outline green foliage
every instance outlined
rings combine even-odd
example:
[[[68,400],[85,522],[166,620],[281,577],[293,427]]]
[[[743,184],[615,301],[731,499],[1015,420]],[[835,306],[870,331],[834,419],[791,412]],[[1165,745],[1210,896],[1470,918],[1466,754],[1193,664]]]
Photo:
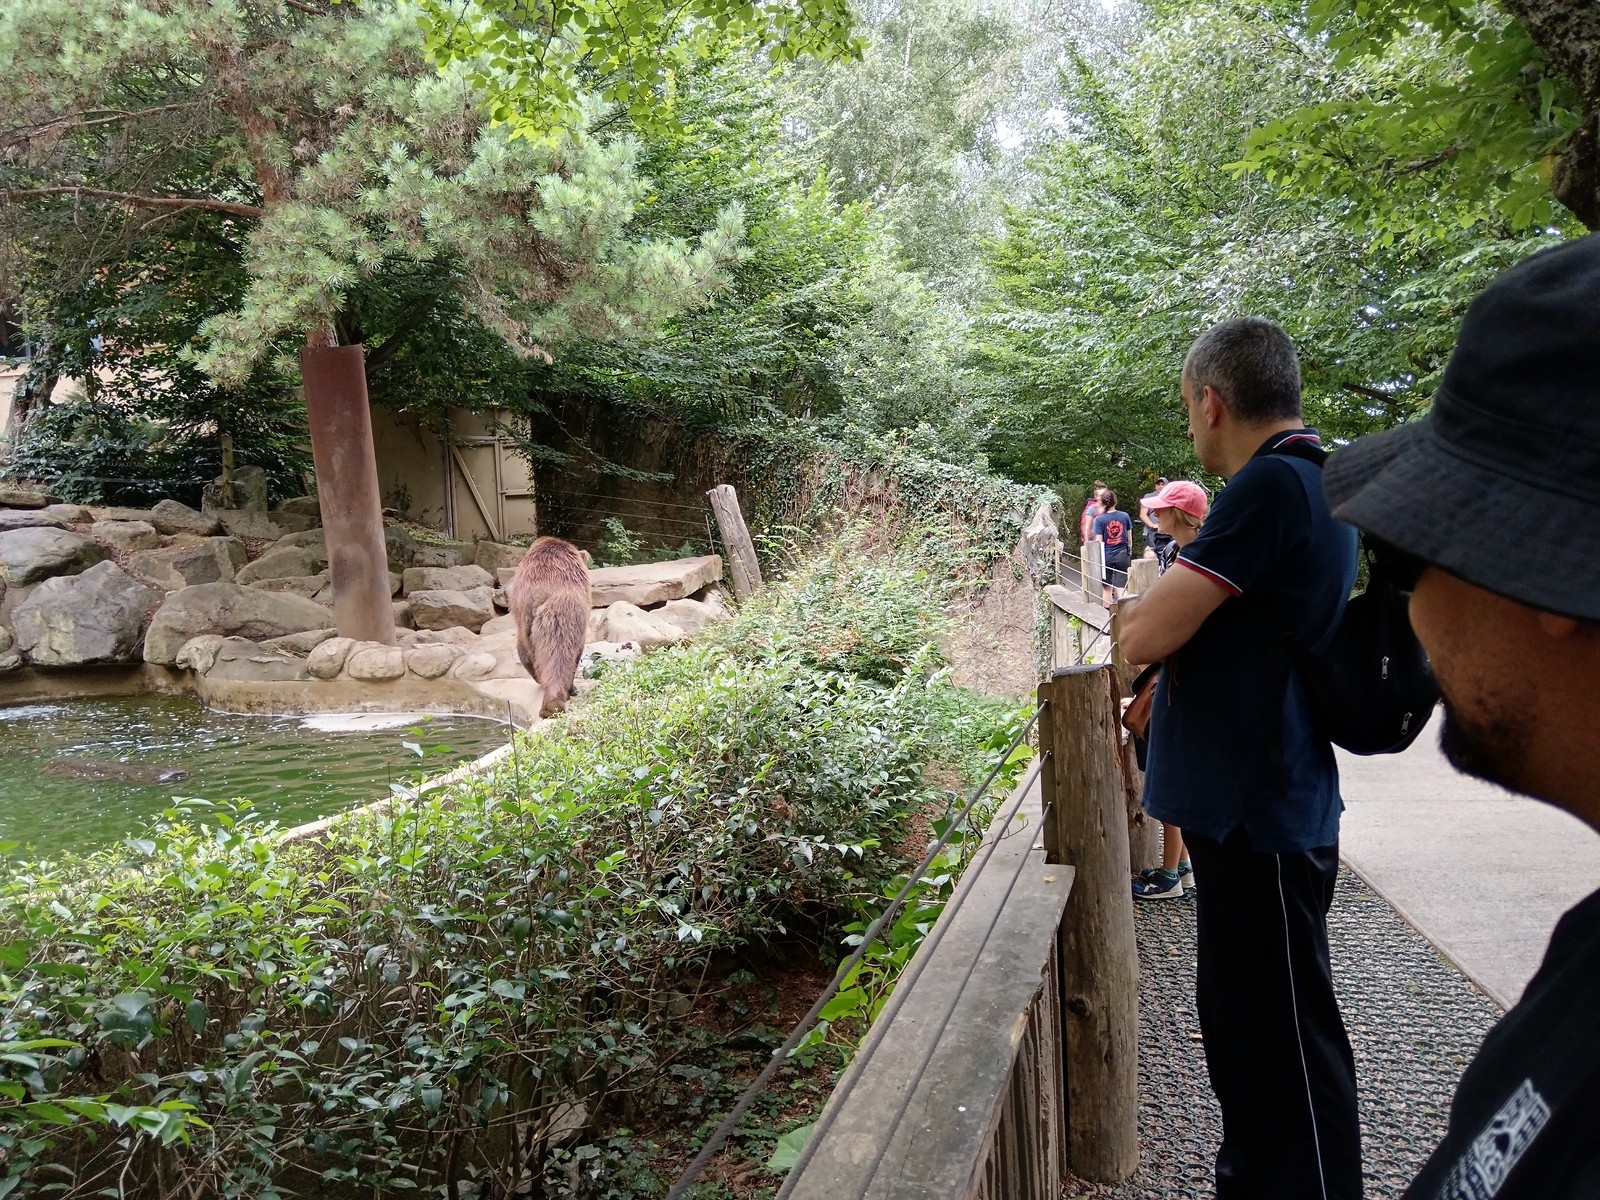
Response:
[[[159,828],[112,853],[20,868],[0,888],[0,1041],[15,1044],[0,1061],[0,1134],[7,1150],[0,1188],[58,1186],[69,1197],[117,1186],[161,1192],[175,1178],[194,1196],[442,1187],[473,1169],[479,1187],[507,1195],[552,1147],[509,1136],[582,1102],[591,1122],[671,1092],[679,1022],[668,1015],[673,997],[693,989],[716,953],[780,934],[794,918],[844,917],[839,898],[879,895],[905,866],[907,818],[938,801],[924,769],[946,761],[967,775],[1010,718],[996,706],[968,703],[924,653],[910,652],[907,627],[932,628],[937,596],[913,566],[831,559],[802,575],[795,597],[751,607],[711,642],[661,651],[600,681],[582,711],[519,744],[497,772],[436,796],[401,787],[387,809],[339,820],[324,840],[284,842],[245,810],[180,805]],[[842,622],[854,612],[848,654],[786,653],[789,622]],[[627,1146],[609,1143],[569,1155],[619,1179],[635,1168]],[[897,604],[874,599],[888,582]]]
[[[795,92],[736,63],[688,76],[679,97],[680,127],[643,133],[639,171],[654,182],[631,227],[639,237],[683,237],[725,206],[737,204],[746,215],[747,231],[741,261],[728,269],[726,286],[704,306],[667,320],[650,339],[570,338],[557,348],[554,363],[531,371],[533,411],[667,420],[695,430],[723,429],[780,415],[814,419],[828,429],[852,423],[878,432],[927,425],[937,428],[954,453],[971,454],[977,440],[962,355],[966,314],[901,265],[901,248],[889,221],[864,200],[845,200],[823,165],[822,142],[786,134]]]
[[[470,64],[472,80],[489,98],[492,115],[529,139],[562,132],[581,121],[589,94],[625,109],[637,124],[653,127],[671,126],[680,81],[703,62],[739,53],[763,56],[778,64],[807,55],[840,60],[861,53],[861,41],[853,35],[850,7],[844,0],[747,3],[742,0],[692,0],[678,5],[649,0],[600,3],[596,0],[561,0],[530,9],[518,0],[473,0],[463,5],[424,0],[428,50],[445,70],[460,62]]]
[[[87,204],[104,236],[94,243],[85,269],[116,258],[126,239],[137,239],[176,197],[219,217],[247,273],[240,292],[208,316],[190,353],[210,376],[233,384],[243,379],[284,334],[294,339],[338,321],[353,291],[397,272],[444,269],[466,309],[525,353],[570,330],[632,334],[703,298],[735,255],[743,221],[736,207],[725,208],[691,241],[630,239],[625,229],[643,195],[633,139],[596,137],[600,105],[580,96],[557,135],[526,139],[487,112],[499,80],[509,86],[519,62],[457,42],[443,67],[425,53],[424,8],[410,0],[331,6],[164,4],[111,0],[83,6],[31,0],[0,12],[0,52],[10,67],[0,83],[0,105],[16,129],[0,182],[13,189],[4,208],[47,219]],[[716,37],[696,35],[694,54],[709,53]]]
[[[1017,15],[997,6],[950,0],[875,0],[860,7],[868,48],[857,63],[801,65],[792,75],[793,98],[788,104],[845,201],[869,203],[884,216],[908,267],[942,292],[969,302],[982,289],[981,234],[995,219],[999,120],[1012,91],[1024,85],[1019,61],[1025,30]]]
[[[1304,368],[1308,420],[1339,440],[1393,424],[1427,405],[1467,302],[1501,268],[1537,248],[1540,239],[1456,225],[1425,248],[1375,245],[1343,195],[1287,195],[1259,175],[1230,173],[1249,133],[1335,89],[1357,88],[1360,78],[1340,73],[1330,51],[1289,41],[1285,15],[1218,0],[1155,16],[1121,60],[1103,63],[1076,56],[1065,83],[1073,117],[1035,159],[1036,194],[1013,207],[992,256],[998,298],[982,321],[974,349],[991,386],[990,456],[1009,475],[1081,488],[1102,477],[1126,498],[1140,494],[1158,474],[1176,478],[1194,471],[1178,389],[1181,363],[1192,338],[1216,320],[1251,312],[1279,320],[1296,340]]]
[[[1583,116],[1584,104],[1574,81],[1554,67],[1523,25],[1495,7],[1452,0],[1391,0],[1353,5],[1347,0],[1313,0],[1302,28],[1286,27],[1283,36],[1291,52],[1325,62],[1344,82],[1255,130],[1239,166],[1260,172],[1301,196],[1342,195],[1352,220],[1384,244],[1449,242],[1457,229],[1489,222],[1516,232],[1543,227],[1572,228],[1573,222],[1550,191],[1557,157]]]
[[[640,554],[643,547],[642,542],[629,531],[618,517],[607,517],[603,523],[605,534],[596,546],[596,555],[601,566],[624,566],[640,561]]]

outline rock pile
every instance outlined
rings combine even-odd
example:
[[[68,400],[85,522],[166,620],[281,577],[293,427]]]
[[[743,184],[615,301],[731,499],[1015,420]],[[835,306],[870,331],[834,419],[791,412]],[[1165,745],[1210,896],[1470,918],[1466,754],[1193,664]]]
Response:
[[[397,524],[385,529],[400,644],[388,646],[336,637],[328,557],[316,497],[300,497],[269,509],[264,476],[244,467],[234,471],[231,501],[219,484],[208,487],[201,512],[167,499],[146,510],[83,508],[37,492],[0,488],[0,674],[27,665],[51,669],[145,662],[187,670],[204,679],[248,683],[340,681],[379,689],[399,681],[459,681],[490,697],[539,709],[523,692],[538,688],[520,662],[506,590],[525,547],[489,542],[421,542]],[[720,590],[722,559],[709,557],[590,571],[594,601],[583,667],[689,638],[726,613]]]

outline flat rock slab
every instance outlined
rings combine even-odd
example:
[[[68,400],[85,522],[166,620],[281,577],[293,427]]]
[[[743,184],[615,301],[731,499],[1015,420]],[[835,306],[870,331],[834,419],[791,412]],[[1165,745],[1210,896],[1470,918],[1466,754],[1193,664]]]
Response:
[[[0,510],[0,532],[25,528],[46,528],[67,529],[68,522],[65,518],[50,514],[48,509],[14,509]]]
[[[415,627],[419,629],[439,630],[459,626],[476,631],[495,616],[488,587],[478,587],[466,590],[443,589],[411,592],[407,599]]]
[[[0,574],[10,586],[25,585],[56,576],[76,574],[109,557],[105,549],[93,539],[78,533],[53,528],[23,528],[0,533]]]
[[[592,607],[607,607],[616,602],[623,601],[642,607],[688,597],[723,576],[722,559],[718,554],[665,562],[591,569]]]
[[[401,573],[401,592],[408,597],[412,592],[440,590],[465,591],[480,587],[494,587],[496,580],[488,570],[474,564],[452,567],[409,567]]]
[[[242,682],[278,682],[302,680],[308,678],[305,658],[274,650],[246,639],[229,637],[223,640],[217,648],[213,662],[206,674],[208,679]]]

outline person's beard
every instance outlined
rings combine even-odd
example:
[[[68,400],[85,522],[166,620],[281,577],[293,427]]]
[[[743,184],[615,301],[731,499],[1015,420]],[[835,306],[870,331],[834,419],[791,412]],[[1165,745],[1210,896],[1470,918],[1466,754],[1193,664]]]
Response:
[[[1527,739],[1510,720],[1499,719],[1471,722],[1463,719],[1446,700],[1444,707],[1444,722],[1439,745],[1446,758],[1457,770],[1513,791],[1526,794],[1518,781],[1522,777]]]

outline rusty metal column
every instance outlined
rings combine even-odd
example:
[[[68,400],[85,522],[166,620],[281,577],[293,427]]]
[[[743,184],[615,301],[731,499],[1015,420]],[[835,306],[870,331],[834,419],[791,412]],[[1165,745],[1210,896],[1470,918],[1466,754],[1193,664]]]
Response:
[[[334,594],[335,623],[340,636],[394,644],[395,630],[363,352],[361,345],[303,347],[300,354],[318,490]]]

